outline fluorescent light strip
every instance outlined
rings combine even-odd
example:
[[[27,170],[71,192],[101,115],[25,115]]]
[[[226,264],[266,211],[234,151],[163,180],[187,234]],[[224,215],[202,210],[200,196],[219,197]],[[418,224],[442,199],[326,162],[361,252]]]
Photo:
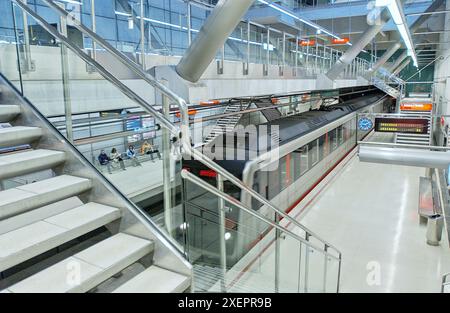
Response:
[[[403,13],[401,9],[397,0],[376,0],[376,6],[382,7],[386,6],[390,12],[392,18],[397,27],[400,34],[404,42],[407,49],[408,53],[413,59],[414,66],[418,67],[417,58],[413,43],[412,38],[410,33]]]
[[[187,27],[182,26],[165,22],[148,18],[144,17],[143,20],[153,23],[178,29],[188,31]],[[132,15],[128,13],[117,11],[115,11],[115,14],[120,16],[131,17]],[[245,43],[247,43],[247,40],[232,37],[227,38],[230,40],[237,41]],[[261,46],[266,44],[250,41],[249,43],[253,45],[256,45]],[[200,31],[195,29],[191,29],[191,33],[192,32],[198,33]],[[136,16],[137,20],[138,19],[142,18],[140,16]]]
[[[278,11],[295,19],[316,29],[337,39],[343,39],[338,36],[330,32],[321,26],[307,20],[303,19],[292,13],[273,3],[263,0],[258,0],[259,2],[268,6]]]
[[[59,0],[57,1],[64,2],[73,4],[82,5],[83,5],[83,3],[78,1],[72,0]]]

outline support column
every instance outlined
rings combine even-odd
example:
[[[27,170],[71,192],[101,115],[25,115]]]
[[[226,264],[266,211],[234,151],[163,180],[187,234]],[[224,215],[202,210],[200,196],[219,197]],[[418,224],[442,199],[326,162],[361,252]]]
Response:
[[[377,71],[382,65],[386,63],[391,56],[401,47],[401,45],[398,41],[397,43],[393,44],[378,60],[372,67],[369,71],[368,73],[369,75]]]
[[[197,82],[215,57],[218,50],[222,47],[229,36],[239,23],[244,15],[255,0],[220,0],[216,5],[214,9],[205,22],[203,26],[179,63],[176,68],[177,73],[183,78],[192,82]]]

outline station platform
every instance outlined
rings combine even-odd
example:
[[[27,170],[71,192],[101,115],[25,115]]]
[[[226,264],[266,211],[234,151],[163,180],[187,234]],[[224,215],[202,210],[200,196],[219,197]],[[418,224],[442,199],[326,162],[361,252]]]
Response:
[[[399,293],[440,292],[442,276],[450,271],[450,249],[447,237],[444,232],[439,246],[431,246],[426,243],[426,224],[421,224],[418,212],[419,192],[419,178],[425,175],[425,169],[422,168],[360,162],[355,149],[306,197],[289,213],[301,223],[341,251],[342,255],[342,266],[339,292],[348,293],[361,292],[366,293],[395,292]],[[273,289],[273,284],[265,287],[266,281],[273,281],[273,277],[264,273],[272,273],[275,266],[275,245],[271,244],[261,255],[261,248],[250,252],[247,260],[258,260],[242,272],[242,267],[236,269],[236,276],[241,277],[240,283],[234,286],[234,291],[250,290],[258,286],[264,291]],[[290,258],[281,258],[280,286],[281,292],[296,292],[298,281],[297,270],[299,261],[295,254]],[[296,240],[281,240],[281,251],[290,254],[299,249]],[[321,279],[317,279],[317,288],[308,290],[310,292],[321,292]],[[376,141],[391,142],[389,136],[377,136]]]
[[[425,169],[419,168],[359,162],[358,156],[354,155],[321,192],[316,199],[305,208],[299,218],[302,223],[325,238],[329,238],[331,243],[340,249],[343,255],[341,283],[341,292],[440,292],[442,275],[450,271],[450,248],[445,235],[439,247],[429,246],[426,242],[426,226],[421,224],[418,213],[419,177],[425,175]],[[372,273],[378,267],[380,276],[377,282]]]

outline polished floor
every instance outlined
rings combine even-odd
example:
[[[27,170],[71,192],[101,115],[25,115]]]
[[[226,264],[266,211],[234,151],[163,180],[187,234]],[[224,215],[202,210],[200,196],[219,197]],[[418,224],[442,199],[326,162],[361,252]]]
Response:
[[[437,248],[426,244],[426,226],[420,224],[417,212],[419,177],[424,175],[425,169],[381,164],[362,163],[355,155],[339,175],[333,179],[316,200],[301,215],[300,220],[303,224],[316,232],[340,249],[343,255],[343,261],[341,283],[341,292],[439,292],[442,275],[450,271],[450,248],[445,238]]]
[[[440,292],[442,275],[450,271],[450,252],[449,243],[444,235],[440,246],[429,246],[426,242],[426,225],[420,224],[418,213],[418,193],[419,177],[425,174],[425,169],[381,164],[363,163],[355,155],[343,162],[344,166],[333,173],[333,177],[319,186],[320,193],[305,203],[299,203],[302,211],[297,217],[300,222],[339,249],[343,257],[341,277],[340,292]],[[304,290],[304,285],[299,277],[304,277],[304,256],[300,258],[299,243],[287,237],[281,241],[280,274],[280,292],[295,292]],[[249,253],[250,258],[257,261],[242,275],[240,285],[259,286],[266,291],[274,290],[275,249],[272,243],[264,252],[259,248]],[[308,292],[323,292],[323,256],[315,252],[310,254],[309,264]],[[336,264],[329,263],[327,281],[328,291],[333,291],[333,281],[336,271]]]

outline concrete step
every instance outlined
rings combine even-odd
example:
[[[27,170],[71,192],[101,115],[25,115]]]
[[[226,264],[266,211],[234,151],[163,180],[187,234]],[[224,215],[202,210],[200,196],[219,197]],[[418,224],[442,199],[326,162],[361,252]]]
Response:
[[[8,288],[7,291],[14,293],[50,293],[87,292],[139,260],[153,251],[153,242],[140,238],[122,233],[119,233],[99,243],[40,272]]]
[[[16,116],[20,114],[20,106],[16,105],[0,105],[0,123],[8,122],[15,118]]]
[[[112,292],[115,293],[181,293],[185,291],[189,288],[191,282],[189,277],[155,266],[152,266],[147,269],[124,284]]]
[[[66,157],[64,152],[51,150],[40,149],[38,150],[32,150],[0,156],[0,179],[15,177],[26,174],[54,167],[63,163]]]
[[[83,205],[83,202],[77,197],[71,197],[66,199],[29,211],[0,221],[0,235],[7,233],[14,230],[28,225],[33,223],[61,213],[75,208]]]
[[[28,144],[38,139],[42,136],[42,129],[35,127],[15,126],[17,127],[12,127],[4,128],[0,129],[0,148],[9,147],[24,144]]]
[[[119,209],[94,203],[84,205],[14,230],[4,234],[0,235],[0,245],[2,248],[0,252],[0,272],[5,270],[50,250],[120,218],[121,214]]]
[[[50,204],[82,193],[89,190],[93,185],[89,179],[66,175],[62,175],[34,183],[21,186],[3,191],[0,192],[0,220]]]

